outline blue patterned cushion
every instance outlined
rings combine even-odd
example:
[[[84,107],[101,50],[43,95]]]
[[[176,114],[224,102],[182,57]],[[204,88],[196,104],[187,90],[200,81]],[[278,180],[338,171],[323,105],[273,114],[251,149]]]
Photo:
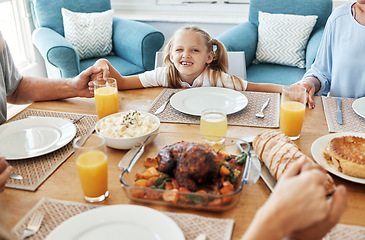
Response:
[[[113,10],[109,10],[104,12],[84,13],[78,13],[70,11],[66,9],[62,8],[62,12],[65,35],[65,37],[76,49],[79,55],[80,60],[85,59],[96,57],[102,57],[107,55],[111,52],[112,48],[112,32],[113,14]]]
[[[256,61],[261,62],[271,63],[303,68],[305,68],[305,51],[308,40],[314,26],[317,20],[317,16],[307,16],[284,14],[272,14],[259,11],[258,42],[256,53]]]

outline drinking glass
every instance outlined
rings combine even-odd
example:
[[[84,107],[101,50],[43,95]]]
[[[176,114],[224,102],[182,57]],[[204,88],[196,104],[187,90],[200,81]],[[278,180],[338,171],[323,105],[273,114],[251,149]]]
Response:
[[[100,202],[107,198],[109,194],[108,189],[108,171],[106,150],[105,139],[100,135],[94,135],[87,135],[79,137],[74,140],[73,145],[75,151],[76,163],[77,168],[79,177],[84,195],[85,200],[89,202]]]
[[[297,140],[300,136],[301,130],[303,125],[306,105],[306,90],[304,87],[296,85],[291,85],[289,86],[284,86],[282,92],[280,112],[280,130],[285,134],[292,140]]]
[[[118,98],[118,90],[116,80],[113,78],[102,78],[104,79],[99,79],[94,82],[94,94],[95,102],[98,118],[100,119],[111,114],[116,113],[117,113],[119,109]]]
[[[204,141],[212,145],[217,144],[221,144],[223,143],[226,136],[227,130],[227,119],[225,111],[222,109],[207,109],[202,112],[202,114],[200,120],[200,132]]]

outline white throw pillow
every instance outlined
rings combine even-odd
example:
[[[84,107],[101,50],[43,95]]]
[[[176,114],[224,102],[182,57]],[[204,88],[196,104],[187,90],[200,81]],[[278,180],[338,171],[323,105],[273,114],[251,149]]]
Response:
[[[258,42],[256,53],[256,59],[258,62],[262,62],[278,64],[302,68],[305,68],[305,49],[310,35],[317,20],[318,16],[307,16],[283,14],[272,14],[259,11]]]
[[[109,10],[104,12],[84,13],[79,13],[70,11],[66,9],[62,8],[62,12],[65,36],[66,40],[68,40],[76,49],[79,55],[80,59],[86,59],[96,57],[100,57],[108,55],[112,49],[112,30],[113,14],[113,10]]]

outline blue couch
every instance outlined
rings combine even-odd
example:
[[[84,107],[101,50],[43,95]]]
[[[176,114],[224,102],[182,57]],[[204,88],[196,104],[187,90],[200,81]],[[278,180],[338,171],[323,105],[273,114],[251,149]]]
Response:
[[[247,74],[247,80],[251,82],[266,83],[275,83],[287,85],[299,81],[310,67],[314,61],[321,39],[325,24],[332,11],[332,0],[250,0],[249,21],[238,25],[228,30],[217,37],[226,47],[228,51],[245,51]],[[273,13],[289,14],[302,15],[316,15],[318,18],[308,42],[306,49],[306,69],[281,65],[264,63],[252,64],[255,57],[256,49],[258,38],[258,11]]]
[[[102,12],[111,9],[111,5],[110,0],[51,0],[31,0],[31,8],[33,20],[36,29],[33,32],[33,42],[41,54],[45,61],[48,77],[53,78],[65,77],[66,78],[75,76],[85,69],[92,65],[99,58],[86,59],[81,61],[76,50],[64,37],[64,33],[63,20],[61,10],[62,7],[74,12],[82,12],[86,13],[97,12]],[[153,27],[144,23],[113,17],[113,34],[112,38],[113,44],[112,54],[103,58],[108,59],[115,68],[123,75],[131,75],[141,73],[147,70],[152,70],[154,66],[155,53],[161,48],[164,42],[164,38],[163,34]]]

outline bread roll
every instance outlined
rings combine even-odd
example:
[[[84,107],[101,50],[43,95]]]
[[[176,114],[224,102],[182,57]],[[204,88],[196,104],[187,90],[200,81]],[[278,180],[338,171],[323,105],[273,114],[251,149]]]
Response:
[[[266,165],[274,179],[278,180],[289,166],[291,164],[297,160],[303,157],[312,164],[316,164],[312,159],[301,152],[297,145],[284,134],[276,130],[267,130],[257,135],[252,144],[254,149],[262,162]],[[335,189],[335,185],[333,180],[331,176],[327,173],[327,180],[325,184],[326,192],[327,194],[331,194]]]

